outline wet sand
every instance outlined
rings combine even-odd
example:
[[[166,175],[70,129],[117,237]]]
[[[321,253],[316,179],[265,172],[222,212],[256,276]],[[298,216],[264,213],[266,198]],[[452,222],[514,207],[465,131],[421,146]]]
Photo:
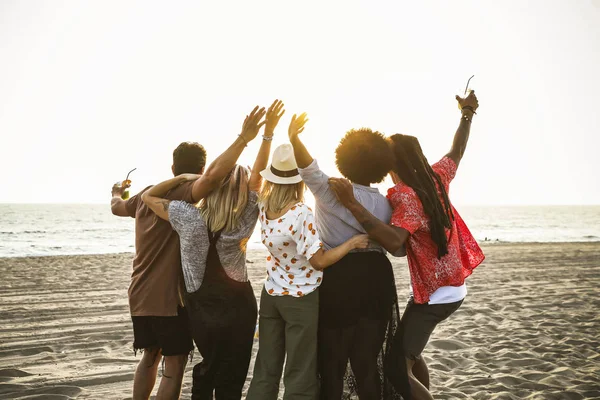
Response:
[[[468,280],[469,295],[460,310],[436,330],[424,353],[430,369],[433,394],[436,399],[571,399],[600,398],[600,243],[542,243],[538,244],[503,244],[483,245],[487,259]],[[132,351],[132,333],[127,300],[132,254],[0,258],[0,399],[57,399],[119,399],[130,398],[134,370],[139,359]],[[250,251],[248,265],[255,292],[259,297],[264,271],[264,251]],[[406,259],[393,259],[401,308],[408,292]],[[186,374],[182,398],[189,398],[191,379],[191,363]],[[201,358],[196,352],[194,364]]]

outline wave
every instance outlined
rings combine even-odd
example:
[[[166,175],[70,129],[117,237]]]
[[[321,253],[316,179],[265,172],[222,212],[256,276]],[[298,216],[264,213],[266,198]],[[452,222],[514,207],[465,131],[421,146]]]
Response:
[[[11,231],[4,231],[0,232],[0,234],[5,235],[10,235],[29,234],[41,234],[48,233],[48,231],[42,230],[35,230],[31,231],[17,231],[19,232]]]

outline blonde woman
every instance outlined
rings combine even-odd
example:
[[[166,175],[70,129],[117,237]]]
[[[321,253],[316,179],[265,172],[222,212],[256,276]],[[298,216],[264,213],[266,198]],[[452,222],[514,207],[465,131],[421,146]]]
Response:
[[[257,306],[246,268],[246,244],[255,227],[259,212],[257,203],[261,180],[259,172],[267,165],[274,128],[282,115],[283,102],[275,101],[267,113],[266,121],[260,122],[266,111],[257,107],[245,120],[241,134],[232,146],[209,166],[205,174],[193,184],[193,200],[203,199],[199,206],[181,201],[170,201],[164,198],[167,192],[186,179],[195,179],[194,175],[168,180],[148,190],[142,198],[161,218],[169,220],[179,235],[186,291],[186,302],[193,338],[203,359],[193,370],[192,399],[240,399],[250,360],[257,314]],[[255,138],[262,124],[266,124],[262,143],[251,174],[247,169],[235,164],[246,144]]]
[[[305,186],[299,175],[292,146],[286,143],[275,150],[271,166],[260,173],[265,180],[261,190],[259,202],[262,243],[268,248],[267,265],[267,275],[260,301],[259,337],[259,350],[253,376],[246,400],[274,400],[278,398],[279,387],[285,358],[284,390],[284,399],[318,399],[317,362],[317,337],[319,302],[318,288],[322,281],[323,269],[338,261],[354,248],[365,248],[368,244],[367,235],[358,235],[339,246],[327,251],[323,251],[312,210],[303,203]],[[293,117],[289,130],[302,130],[306,119]]]

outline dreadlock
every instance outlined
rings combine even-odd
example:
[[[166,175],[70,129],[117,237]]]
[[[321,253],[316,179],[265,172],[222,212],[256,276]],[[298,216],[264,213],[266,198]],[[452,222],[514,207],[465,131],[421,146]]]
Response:
[[[445,228],[451,228],[451,222],[454,218],[448,195],[440,178],[430,165],[423,153],[417,138],[409,135],[396,134],[389,137],[396,160],[394,170],[403,182],[414,190],[422,203],[425,214],[429,217],[429,226],[432,238],[438,249],[438,258],[444,257],[448,252]],[[443,204],[438,193],[438,189],[442,196]]]

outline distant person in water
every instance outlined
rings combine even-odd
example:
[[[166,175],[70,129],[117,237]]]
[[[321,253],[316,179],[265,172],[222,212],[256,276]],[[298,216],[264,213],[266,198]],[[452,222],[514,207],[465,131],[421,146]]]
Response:
[[[405,356],[413,399],[432,399],[429,389],[429,375],[427,366],[421,354],[435,327],[455,312],[461,305],[467,293],[465,280],[484,259],[483,253],[458,213],[449,200],[449,187],[466,148],[472,120],[479,104],[473,91],[465,98],[456,97],[462,109],[461,119],[450,152],[438,162],[430,166],[416,137],[398,134],[390,137],[389,141],[396,160],[391,173],[395,186],[388,191],[388,198],[394,209],[390,225],[384,223],[361,204],[355,197],[350,183],[343,179],[330,179],[331,187],[344,206],[348,208],[372,238],[378,241],[390,252],[396,252],[405,245],[410,273],[412,294],[402,318],[403,334],[400,338]]]
[[[391,389],[386,374],[380,367],[385,353],[385,337],[391,337],[396,324],[397,296],[393,268],[381,244],[371,241],[367,249],[355,249],[323,271],[323,281],[319,288],[318,358],[320,381],[320,399],[325,400],[342,400],[345,382],[354,381],[348,388],[357,392],[359,400],[389,398]],[[384,225],[389,224],[392,209],[387,199],[372,184],[381,182],[393,166],[394,158],[391,148],[383,135],[367,128],[348,131],[336,149],[335,158],[339,171],[352,182],[350,190],[354,192],[357,200]],[[300,139],[303,128],[289,135],[301,177],[316,199],[315,218],[325,250],[335,249],[356,235],[365,234],[365,229],[338,200],[328,184],[329,177],[323,172]],[[349,361],[353,376],[347,375]]]
[[[171,399],[179,397],[188,354],[194,349],[187,320],[180,294],[183,283],[181,268],[179,237],[168,222],[158,219],[153,211],[141,200],[142,194],[149,190],[150,186],[126,201],[121,198],[127,186],[120,187],[114,186],[112,190],[111,210],[114,215],[135,218],[135,240],[136,252],[133,262],[133,271],[128,294],[134,333],[133,349],[143,351],[142,358],[137,367],[134,378],[133,400],[148,399],[154,387],[161,358],[165,360],[163,376],[157,394],[157,399]],[[206,161],[206,151],[199,143],[183,142],[174,150],[172,171],[175,176],[183,174],[202,174]],[[192,182],[186,182],[170,190],[166,197],[173,200],[193,201]]]
[[[240,400],[250,362],[257,315],[257,305],[246,267],[246,245],[253,232],[259,215],[258,194],[261,184],[260,171],[266,168],[275,127],[281,116],[283,104],[276,100],[266,114],[266,120],[262,121],[266,110],[256,108],[246,117],[241,132],[232,145],[209,166],[205,174],[194,183],[193,190],[194,200],[203,200],[197,205],[182,201],[170,201],[165,195],[185,179],[194,179],[194,176],[177,177],[157,185],[143,195],[143,200],[161,218],[169,221],[180,236],[183,268],[186,290],[186,305],[194,340],[203,360],[193,367],[192,400]],[[261,146],[251,171],[235,163],[248,143],[255,138],[263,124],[265,128]]]

